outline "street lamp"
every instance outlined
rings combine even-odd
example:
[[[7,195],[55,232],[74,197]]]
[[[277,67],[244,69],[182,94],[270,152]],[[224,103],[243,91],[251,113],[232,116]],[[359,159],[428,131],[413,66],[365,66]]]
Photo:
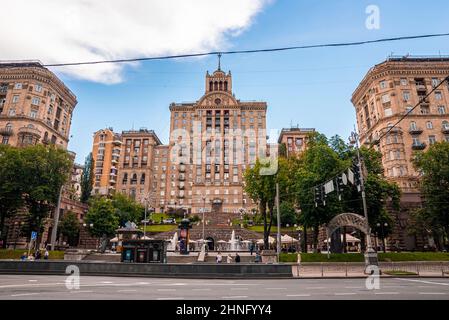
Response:
[[[203,205],[202,212],[203,210],[202,221],[202,238],[203,246],[204,248],[205,240],[205,212],[206,208],[205,207],[206,198],[203,194],[202,198],[203,200]]]
[[[381,234],[383,250],[384,254],[386,252],[386,248],[384,232],[384,227],[386,228],[388,227],[388,223],[385,222],[384,224],[378,223],[377,224],[378,229],[380,226],[381,230]]]
[[[360,185],[362,196],[362,201],[367,233],[366,236],[367,245],[367,249],[365,253],[365,261],[366,265],[378,265],[377,252],[373,249],[371,241],[371,231],[368,219],[368,215],[364,182],[364,178],[362,172],[362,163],[360,155],[359,140],[359,136],[354,127],[354,131],[351,133],[350,142],[351,145],[355,146],[357,154],[357,164],[359,172],[360,180]]]

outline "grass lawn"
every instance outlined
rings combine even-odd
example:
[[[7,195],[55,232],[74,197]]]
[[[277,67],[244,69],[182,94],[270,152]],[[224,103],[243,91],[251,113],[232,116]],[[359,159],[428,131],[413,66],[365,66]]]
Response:
[[[25,252],[29,252],[28,251],[27,249],[18,249],[14,250],[4,249],[0,249],[0,259],[20,259],[21,255]],[[64,251],[49,251],[49,259],[64,259]]]
[[[257,225],[255,226],[250,226],[246,229],[253,231],[263,233],[264,229],[263,225]],[[281,228],[281,233],[294,231],[294,229],[292,228]],[[271,232],[277,232],[277,228],[276,226],[272,226],[271,228]]]
[[[413,261],[449,261],[449,253],[423,252],[405,252],[403,253],[379,253],[379,261],[383,262],[387,262],[394,261],[392,262]],[[364,258],[363,254],[356,253],[338,254],[331,254],[329,259],[327,258],[327,254],[320,254],[308,253],[306,254],[301,254],[301,262],[364,262]],[[297,254],[281,254],[281,262],[297,262]]]
[[[388,271],[383,271],[384,274],[395,276],[412,275],[417,275],[417,273],[405,271],[399,270],[392,271],[390,270],[386,270]]]
[[[169,216],[167,214],[163,213],[153,213],[151,216],[152,219],[157,223],[159,223],[162,217],[163,220],[169,218]],[[148,219],[149,219],[150,215],[147,215]]]
[[[175,224],[172,224],[168,225],[147,225],[146,227],[146,231],[149,232],[166,232],[171,231],[177,229],[177,225]]]

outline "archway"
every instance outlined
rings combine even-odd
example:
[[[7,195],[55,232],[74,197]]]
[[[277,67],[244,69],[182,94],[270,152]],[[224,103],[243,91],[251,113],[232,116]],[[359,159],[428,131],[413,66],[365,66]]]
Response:
[[[331,220],[326,226],[327,235],[327,239],[331,240],[333,235],[336,230],[342,227],[352,227],[361,231],[368,237],[370,233],[370,229],[364,217],[360,215],[352,213],[345,213],[338,215]],[[330,250],[330,240],[327,243],[327,247],[328,253]],[[342,238],[346,239],[346,235]],[[345,242],[343,245],[346,246]]]
[[[208,250],[210,251],[214,251],[215,246],[214,243],[214,239],[211,237],[207,237],[206,240],[207,240]]]

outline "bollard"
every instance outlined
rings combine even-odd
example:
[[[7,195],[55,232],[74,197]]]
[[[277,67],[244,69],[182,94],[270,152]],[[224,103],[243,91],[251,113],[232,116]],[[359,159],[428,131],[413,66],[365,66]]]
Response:
[[[321,263],[321,277],[325,277],[324,276],[323,263]]]
[[[348,277],[348,262],[346,262],[345,265],[345,277]]]

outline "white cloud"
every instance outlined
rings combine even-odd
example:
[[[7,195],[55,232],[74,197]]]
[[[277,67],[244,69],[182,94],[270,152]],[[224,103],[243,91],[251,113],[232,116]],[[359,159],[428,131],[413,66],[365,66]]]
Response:
[[[34,1],[17,0],[13,1],[2,1],[2,17],[0,21],[0,59],[6,60],[29,59],[38,59],[46,63],[56,63],[78,61],[85,61],[186,53],[209,50],[216,50],[228,46],[227,39],[237,35],[251,25],[253,18],[270,0],[95,0],[44,0]],[[70,67],[56,70],[81,79],[106,83],[121,82],[121,71],[125,65],[113,64]]]

